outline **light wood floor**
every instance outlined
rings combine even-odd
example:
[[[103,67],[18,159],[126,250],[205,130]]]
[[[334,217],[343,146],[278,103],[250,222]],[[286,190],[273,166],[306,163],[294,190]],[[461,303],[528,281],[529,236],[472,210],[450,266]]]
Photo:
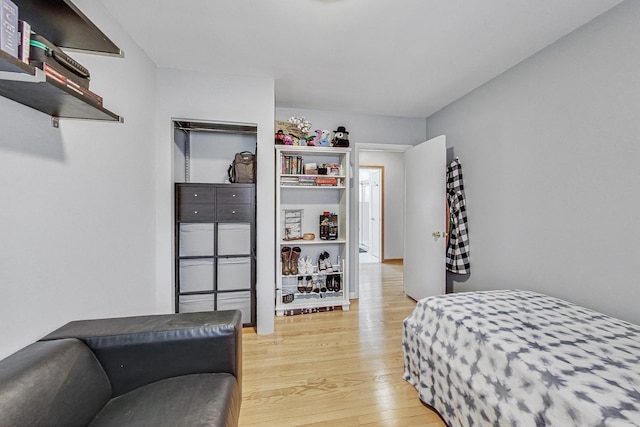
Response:
[[[410,314],[416,303],[404,295],[402,287],[402,266],[397,264],[362,264],[360,268],[360,299],[352,301],[351,310],[280,317],[276,317],[274,335],[259,336],[251,329],[245,329],[243,335],[243,396],[239,426],[417,426],[440,427],[445,426],[437,414],[426,407],[419,401],[416,390],[403,379],[403,364],[401,344],[403,319]]]

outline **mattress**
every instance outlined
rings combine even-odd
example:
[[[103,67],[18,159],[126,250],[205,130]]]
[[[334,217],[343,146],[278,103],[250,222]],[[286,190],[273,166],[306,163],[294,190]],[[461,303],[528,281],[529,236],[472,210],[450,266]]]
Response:
[[[450,294],[422,299],[410,316],[405,319],[403,332],[404,378],[417,389],[419,397],[423,402],[437,410],[449,426],[640,426],[640,327],[553,297],[526,291],[508,290]]]

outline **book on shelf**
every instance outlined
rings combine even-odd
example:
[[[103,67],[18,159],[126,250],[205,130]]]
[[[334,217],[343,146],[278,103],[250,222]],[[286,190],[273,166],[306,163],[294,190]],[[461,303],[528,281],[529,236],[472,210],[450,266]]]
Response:
[[[315,183],[319,185],[328,185],[333,186],[337,185],[337,178],[333,177],[323,176],[319,176],[315,178]]]
[[[300,176],[299,181],[299,185],[308,186],[315,186],[316,184],[315,178],[313,177],[304,176]]]
[[[281,180],[281,185],[298,185],[299,183],[299,181],[297,177],[282,177]]]
[[[103,98],[87,89],[81,86],[77,83],[63,75],[54,68],[45,63],[39,62],[33,62],[33,64],[42,69],[47,77],[48,78],[57,82],[71,89],[80,95],[87,97],[97,104],[101,106],[103,105]]]
[[[19,43],[18,36],[18,6],[10,0],[0,0],[1,15],[0,18],[0,49],[10,55],[17,58],[19,57],[19,52],[18,47]]]
[[[30,60],[30,49],[31,27],[29,23],[23,20],[19,20],[18,24],[18,28],[19,50],[18,55],[19,59],[21,59],[23,63],[29,64]]]
[[[281,166],[282,174],[301,174],[304,168],[304,162],[301,156],[289,155],[282,155],[282,162]]]

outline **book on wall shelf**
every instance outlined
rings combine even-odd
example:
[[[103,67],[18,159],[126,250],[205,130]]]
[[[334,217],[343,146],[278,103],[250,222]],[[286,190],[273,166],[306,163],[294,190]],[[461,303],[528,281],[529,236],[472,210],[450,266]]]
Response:
[[[10,0],[0,0],[0,8],[1,12],[0,19],[0,49],[10,55],[14,57],[18,58],[19,54],[18,47],[19,43],[18,32],[18,6]]]
[[[88,89],[83,87],[71,79],[58,72],[55,68],[46,63],[35,61],[31,63],[44,71],[47,77],[71,89],[80,95],[88,97],[91,101],[96,103],[101,106],[103,105],[103,98]]]

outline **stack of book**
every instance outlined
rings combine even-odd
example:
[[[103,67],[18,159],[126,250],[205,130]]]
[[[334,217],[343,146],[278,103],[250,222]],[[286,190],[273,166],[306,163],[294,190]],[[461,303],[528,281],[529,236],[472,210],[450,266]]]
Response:
[[[294,186],[298,185],[299,181],[299,178],[297,177],[288,177],[284,176],[280,178],[281,184],[281,185],[288,186]]]
[[[71,89],[80,95],[86,97],[92,101],[100,106],[104,105],[103,104],[103,100],[100,96],[81,86],[70,78],[68,78],[46,63],[41,63],[44,72],[48,79],[53,80]]]
[[[299,174],[303,173],[304,169],[304,162],[301,156],[289,155],[282,155],[282,163],[281,168],[283,174]]]
[[[317,185],[324,186],[336,186],[337,184],[337,178],[335,177],[322,176],[318,176],[315,178],[315,182]]]
[[[315,186],[316,184],[316,177],[314,176],[304,176],[304,175],[299,177],[299,181],[298,185],[303,186]]]

